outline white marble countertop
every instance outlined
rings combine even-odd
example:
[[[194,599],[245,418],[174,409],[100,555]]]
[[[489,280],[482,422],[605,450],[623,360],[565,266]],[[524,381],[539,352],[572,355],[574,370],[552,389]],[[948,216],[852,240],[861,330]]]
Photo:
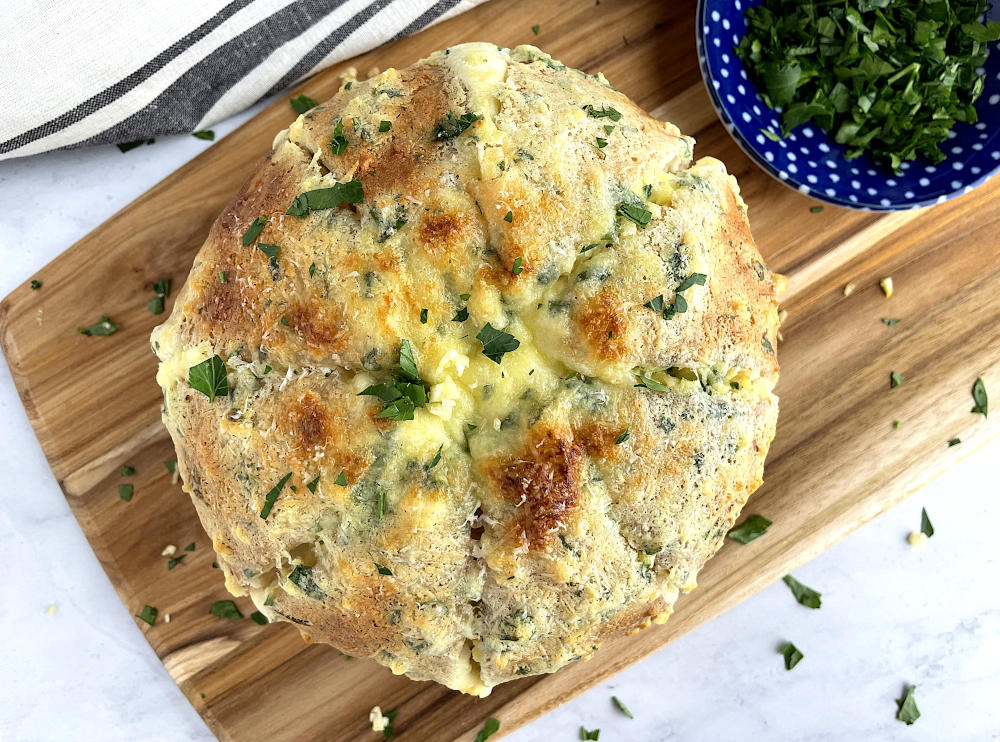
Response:
[[[780,582],[621,674],[510,736],[511,742],[554,742],[578,739],[579,725],[601,729],[601,740],[949,740],[1000,740],[1000,583],[996,548],[1000,489],[994,457],[1000,458],[1000,442],[994,442],[888,513],[795,573],[798,578],[824,595],[821,611],[800,607]],[[0,416],[4,422],[0,464],[4,493],[0,516],[0,562],[5,563],[0,620],[5,649],[0,667],[0,739],[21,742],[68,740],[75,742],[200,741],[214,738],[171,680],[113,590],[69,510],[26,419],[5,363],[0,362]],[[191,137],[173,137],[123,154],[111,147],[62,152],[0,164],[0,297],[7,293],[67,247],[208,145]],[[906,684],[916,684],[921,718],[910,728],[895,720],[896,700]],[[927,507],[937,534],[918,550],[906,544],[906,534],[919,528],[921,506]],[[806,657],[792,672],[785,672],[778,647],[791,639]],[[258,110],[260,106],[215,128],[220,137]],[[636,718],[629,721],[611,705],[612,694],[622,698]]]

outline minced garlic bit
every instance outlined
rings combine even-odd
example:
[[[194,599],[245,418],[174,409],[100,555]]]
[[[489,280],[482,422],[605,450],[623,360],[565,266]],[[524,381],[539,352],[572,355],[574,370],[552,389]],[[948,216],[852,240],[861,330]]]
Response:
[[[849,282],[844,286],[843,290],[843,294],[845,297],[850,296],[854,291],[857,285],[853,282]]]
[[[48,606],[46,610],[46,615],[51,616],[56,613],[58,608],[57,604],[53,603]]]
[[[908,536],[908,541],[911,546],[917,547],[922,546],[926,542],[928,538],[926,534],[919,532],[913,531]]]
[[[891,277],[887,277],[880,280],[879,284],[886,297],[887,298],[891,298],[893,291],[893,281]]]
[[[171,615],[169,613],[165,613],[163,617],[164,624],[165,623],[169,623],[171,619]]]
[[[172,556],[177,550],[175,545],[169,544],[161,551],[161,556]]]
[[[372,725],[372,730],[375,732],[383,732],[389,722],[389,719],[383,715],[379,706],[374,706],[370,712],[369,719]]]

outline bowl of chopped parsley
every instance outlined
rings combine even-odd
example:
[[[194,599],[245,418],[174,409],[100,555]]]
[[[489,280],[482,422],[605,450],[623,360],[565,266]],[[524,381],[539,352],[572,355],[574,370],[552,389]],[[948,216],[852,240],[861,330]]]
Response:
[[[939,203],[968,192],[1000,170],[1000,9],[983,0],[700,0],[697,17],[697,40],[700,65],[712,102],[727,129],[744,151],[772,176],[812,197],[844,207],[879,211],[908,209]]]

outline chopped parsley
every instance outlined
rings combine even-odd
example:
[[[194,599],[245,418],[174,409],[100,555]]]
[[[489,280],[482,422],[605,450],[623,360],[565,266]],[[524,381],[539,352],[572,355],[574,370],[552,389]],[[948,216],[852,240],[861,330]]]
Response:
[[[181,564],[183,559],[185,558],[186,554],[183,554],[168,560],[167,567],[168,571],[171,570],[179,564]]]
[[[727,536],[732,539],[742,544],[746,544],[756,539],[765,534],[772,521],[758,514],[752,514],[740,525],[735,527],[728,532]]]
[[[973,123],[978,119],[973,105],[985,86],[977,69],[983,66],[988,54],[988,43],[1000,39],[1000,22],[979,23],[978,18],[988,7],[987,2],[927,3],[889,2],[885,0],[852,0],[838,4],[793,0],[769,0],[746,11],[747,33],[735,48],[768,106],[781,109],[783,135],[810,121],[847,148],[846,160],[867,152],[876,160],[898,171],[902,162],[922,157],[934,165],[946,158],[939,146],[957,122]]]
[[[398,712],[397,710],[388,710],[382,714],[385,721],[385,725],[382,731],[385,740],[392,739],[395,735],[395,731],[393,725]],[[348,660],[353,658],[348,655],[344,655]]]
[[[814,206],[809,209],[810,213],[814,213],[814,214],[823,212],[824,210],[824,206],[820,205],[816,205],[818,206]]]
[[[975,414],[983,414],[984,418],[988,417],[988,399],[985,385],[982,378],[977,378],[972,388],[972,394],[975,404],[970,411]]]
[[[126,477],[133,476],[135,473],[135,468],[129,465],[124,465],[120,471],[121,476]]]
[[[904,380],[904,377],[896,371],[892,371],[890,374],[890,388],[896,388],[902,384]]]
[[[591,243],[581,248],[580,252],[581,254],[589,251],[599,246],[601,243]]]
[[[443,448],[443,444],[442,443],[434,456],[426,468],[428,471],[436,466],[440,461]]]
[[[948,447],[952,447],[960,444],[961,443],[961,439],[956,437],[956,438],[949,439],[947,443]]]
[[[634,719],[633,715],[623,702],[616,696],[612,696],[612,700],[614,704],[620,712],[630,719]]]
[[[422,324],[426,324],[428,320],[428,308],[422,308],[420,314],[420,321]]]
[[[330,145],[333,154],[338,156],[345,154],[349,143],[343,133],[343,126],[342,119],[338,118],[333,134]]]
[[[588,104],[584,108],[588,115],[594,118],[610,118],[612,121],[617,122],[622,118],[622,114],[614,108],[610,106],[604,107],[599,109],[592,105]]]
[[[203,140],[210,141],[214,141],[215,135],[214,130],[200,130],[192,133],[192,136],[198,139]]]
[[[467,307],[464,307],[457,311],[455,315],[451,321],[456,322],[462,322],[466,321],[469,317],[469,313]]]
[[[139,614],[135,614],[137,618],[145,622],[150,626],[154,625],[159,611],[156,608],[149,605],[144,605],[143,609],[141,610]]]
[[[387,120],[381,120],[379,124],[378,130],[381,134],[387,132],[391,130],[391,122]]]
[[[265,215],[261,215],[252,221],[242,237],[242,245],[245,247],[250,246],[255,241],[269,221],[269,217]]]
[[[223,284],[227,283],[227,278],[226,271],[219,271],[219,277],[220,283],[224,283]]]
[[[409,341],[404,338],[401,342],[399,368],[390,383],[371,385],[360,392],[358,396],[374,396],[385,402],[385,407],[375,417],[397,421],[414,420],[414,409],[426,406],[427,402],[426,384],[420,377]]]
[[[643,386],[651,390],[656,391],[665,392],[669,390],[667,386],[649,377],[644,376],[640,374],[636,374],[636,377],[639,383],[635,386]]]
[[[250,619],[255,623],[259,625],[266,625],[270,622],[265,615],[259,611],[255,611],[250,614]]]
[[[165,299],[169,296],[171,284],[171,278],[165,278],[158,281],[154,282],[153,287],[155,297],[147,302],[147,310],[156,315],[163,313],[165,308]]]
[[[316,269],[316,265],[314,261],[310,265],[308,270],[310,278],[314,277]]]
[[[508,211],[503,218],[505,222],[512,223],[513,219],[513,216],[512,211],[508,210]]]
[[[131,484],[120,484],[117,486],[119,498],[126,502],[130,502],[133,497],[134,491],[134,486]]]
[[[433,133],[433,139],[436,141],[444,141],[458,137],[472,125],[476,121],[482,120],[483,116],[475,113],[470,112],[457,116],[453,112],[449,111],[443,119],[439,121]]]
[[[325,592],[319,588],[315,580],[312,567],[300,564],[296,566],[288,576],[289,581],[293,583],[309,597],[318,600],[323,600],[328,596]]]
[[[36,279],[32,279],[30,283],[30,288],[33,290],[39,290],[42,286],[42,282]]]
[[[483,354],[495,363],[500,364],[505,353],[515,351],[521,343],[512,335],[492,327],[489,322],[477,333],[476,337],[483,345]]]
[[[304,94],[298,95],[300,96],[290,98],[289,102],[293,110],[298,114],[302,114],[315,107],[318,105],[317,101]]]
[[[792,575],[787,575],[782,578],[785,583],[789,587],[798,603],[804,606],[814,609],[819,609],[821,606],[821,593],[815,591],[799,582],[791,576]]]
[[[196,546],[194,542],[192,542],[188,544],[188,545],[184,547],[184,551],[191,552],[195,550]]]
[[[915,685],[909,685],[902,699],[896,700],[897,706],[897,710],[896,719],[908,725],[912,725],[920,716],[914,697]]]
[[[77,327],[78,332],[87,336],[106,336],[114,333],[121,327],[106,316],[102,315],[97,323],[89,327]]]
[[[518,275],[522,273],[523,269],[523,257],[518,257],[513,261],[512,272],[513,275]]]
[[[472,295],[468,293],[464,293],[459,295],[459,298],[464,301],[468,301],[471,296]]]
[[[307,489],[314,494],[316,493],[317,489],[321,476],[319,473],[315,478],[306,484]]]
[[[477,734],[473,742],[484,742],[499,730],[500,726],[500,722],[496,718],[490,717],[485,722],[481,730]]]
[[[588,730],[581,725],[579,732],[579,736],[580,740],[599,740],[600,729]]]
[[[689,307],[687,301],[681,293],[695,285],[705,285],[707,278],[706,274],[698,273],[693,273],[680,283],[675,291],[674,303],[670,304],[665,302],[663,295],[659,295],[642,305],[662,314],[664,320],[671,320],[675,314],[686,312]]]
[[[282,490],[290,478],[293,473],[289,472],[281,478],[277,484],[265,495],[264,504],[260,512],[260,518],[266,520],[272,509]]]
[[[634,223],[644,230],[646,228],[652,216],[651,212],[638,203],[620,203],[616,213]]]
[[[626,427],[625,431],[620,434],[615,441],[615,445],[619,445],[629,440],[630,436],[630,424]]]
[[[236,605],[232,600],[221,600],[213,603],[210,608],[210,614],[221,618],[230,619],[240,619],[245,618]]]
[[[540,25],[536,24],[531,27],[533,34],[537,36],[539,33],[540,29]]]
[[[216,355],[189,368],[188,377],[189,384],[194,390],[204,393],[212,403],[217,396],[228,396],[229,390],[226,365],[220,355]]]
[[[335,480],[335,484],[339,486],[348,486],[348,481],[346,477],[346,473],[343,469]]]
[[[169,461],[164,462],[164,465],[168,472],[173,473],[171,474],[177,473],[177,459]]]
[[[881,318],[882,323],[888,326],[893,326],[899,323],[901,319],[895,318]]]
[[[335,208],[344,203],[349,203],[353,204],[362,203],[364,198],[362,182],[357,178],[346,183],[336,183],[333,187],[312,190],[299,194],[293,201],[286,212],[287,215],[304,217],[311,211]]]
[[[921,521],[920,532],[929,538],[934,535],[934,528],[928,516],[925,508],[922,508],[921,515]]]
[[[400,359],[399,364],[401,373],[412,381],[419,382],[421,381],[410,342],[406,339],[401,339]]]
[[[124,153],[132,149],[145,145],[150,145],[155,143],[155,138],[150,138],[146,139],[141,139],[128,142],[120,143],[116,145],[121,152]]]
[[[377,570],[378,574],[385,576],[393,576],[392,571],[388,568],[378,563],[374,563]]]
[[[792,643],[788,642],[784,646],[782,650],[782,654],[784,658],[784,662],[786,671],[790,671],[802,660],[804,656],[798,648]]]

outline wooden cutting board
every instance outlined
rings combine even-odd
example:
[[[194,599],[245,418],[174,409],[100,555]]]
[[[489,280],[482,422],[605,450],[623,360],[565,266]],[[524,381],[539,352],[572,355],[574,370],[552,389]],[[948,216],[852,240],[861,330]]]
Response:
[[[0,339],[28,416],[81,527],[130,613],[152,604],[161,614],[154,628],[139,624],[165,666],[220,740],[374,740],[366,716],[373,705],[397,710],[397,739],[424,742],[470,740],[488,716],[496,716],[506,733],[628,666],[742,600],[822,551],[997,435],[1000,423],[970,413],[972,383],[978,375],[1000,391],[1000,177],[958,200],[928,210],[882,215],[827,208],[811,214],[814,202],[771,179],[747,159],[716,120],[697,70],[694,42],[694,3],[656,0],[493,0],[468,13],[350,62],[362,75],[372,67],[404,66],[436,49],[468,40],[539,44],[558,59],[588,72],[603,71],[613,84],[660,118],[669,119],[698,139],[696,154],[720,157],[740,180],[758,245],[771,267],[789,276],[781,360],[781,417],[761,488],[746,509],[775,521],[767,535],[746,546],[729,542],[701,573],[699,590],[681,599],[670,622],[605,647],[589,662],[501,686],[482,700],[395,676],[370,661],[347,658],[329,647],[305,645],[290,625],[265,626],[213,617],[207,608],[227,595],[193,508],[163,465],[175,455],[159,419],[160,396],[147,335],[160,318],[145,310],[153,282],[168,275],[179,288],[213,220],[294,114],[283,99],[194,159],[72,247],[41,271],[42,290],[21,286],[0,304]],[[300,90],[321,101],[334,93],[343,64],[308,81]],[[95,322],[104,313],[122,325],[111,337],[83,337],[75,328]],[[181,565],[168,572],[162,548],[196,543]],[[132,502],[119,500],[116,486],[127,480],[136,486]],[[895,294],[887,300],[877,286],[885,275],[894,278]],[[905,375],[902,386],[889,390],[891,370]],[[125,481],[119,471],[126,464],[136,467],[136,475]],[[901,318],[895,327],[882,324],[881,317]],[[850,297],[842,291],[848,281],[858,286]]]

